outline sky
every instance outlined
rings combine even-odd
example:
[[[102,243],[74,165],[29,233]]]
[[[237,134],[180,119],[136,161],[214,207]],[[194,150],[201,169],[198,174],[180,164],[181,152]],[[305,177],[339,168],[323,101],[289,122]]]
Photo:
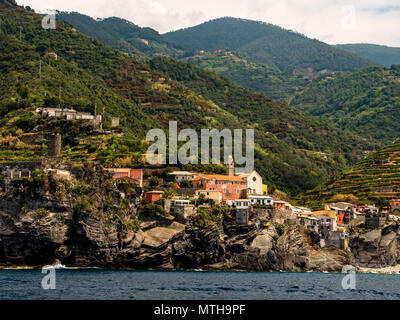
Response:
[[[228,16],[268,22],[303,34],[311,38],[315,38],[330,44],[357,43],[370,43],[400,47],[400,0],[254,0],[133,0],[17,0],[18,5],[28,5],[37,12],[50,8],[62,11],[76,11],[90,16],[94,18],[103,18],[114,16],[126,19],[142,27],[150,27],[162,33],[193,26],[212,19]]]

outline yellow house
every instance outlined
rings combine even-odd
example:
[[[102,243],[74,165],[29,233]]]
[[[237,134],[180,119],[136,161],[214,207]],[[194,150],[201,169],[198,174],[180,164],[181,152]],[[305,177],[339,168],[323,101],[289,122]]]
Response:
[[[262,184],[262,194],[264,195],[268,193],[268,186],[266,184]]]
[[[222,195],[221,191],[215,190],[196,190],[195,194],[197,198],[202,194],[204,194],[206,199],[210,199],[215,201],[216,204],[220,204],[222,200]]]

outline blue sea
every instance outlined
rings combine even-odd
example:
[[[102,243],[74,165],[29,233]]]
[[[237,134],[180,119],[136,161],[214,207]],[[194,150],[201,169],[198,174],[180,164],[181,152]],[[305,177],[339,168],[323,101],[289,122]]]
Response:
[[[232,299],[259,300],[264,299],[283,300],[300,299],[304,300],[327,299],[341,300],[362,299],[400,299],[400,275],[390,274],[356,274],[356,289],[343,290],[342,281],[344,274],[336,273],[301,273],[279,272],[242,272],[174,271],[124,271],[89,269],[56,269],[56,289],[42,289],[42,278],[47,275],[38,270],[26,269],[6,270],[2,269],[0,273],[0,300],[11,299],[38,299],[65,300],[98,299],[129,300],[127,299],[153,300],[165,299],[170,300],[217,300]]]

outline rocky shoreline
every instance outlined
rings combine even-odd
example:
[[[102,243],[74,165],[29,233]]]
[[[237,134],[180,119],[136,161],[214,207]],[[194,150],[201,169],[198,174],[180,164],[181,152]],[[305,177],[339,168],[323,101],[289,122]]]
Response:
[[[184,220],[161,211],[156,207],[147,208],[137,205],[141,190],[133,189],[129,193],[130,205],[126,204],[127,193],[121,198],[121,192],[106,173],[99,168],[77,169],[74,175],[80,180],[70,185],[62,181],[50,180],[35,186],[30,180],[27,186],[15,188],[0,200],[0,267],[6,268],[18,266],[40,267],[58,262],[68,267],[115,269],[160,270],[219,270],[340,272],[345,265],[353,265],[362,270],[375,270],[363,268],[395,267],[400,261],[399,241],[400,227],[396,224],[362,233],[353,233],[349,240],[349,250],[343,250],[332,247],[322,249],[319,245],[319,235],[299,225],[283,213],[278,211],[264,212],[263,221],[269,221],[265,226],[260,224],[256,214],[249,225],[238,225],[231,219],[205,226],[198,226],[191,219]]]

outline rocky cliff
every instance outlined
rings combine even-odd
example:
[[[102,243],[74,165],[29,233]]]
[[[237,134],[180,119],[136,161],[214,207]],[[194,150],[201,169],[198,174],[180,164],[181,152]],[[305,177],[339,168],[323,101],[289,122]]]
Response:
[[[254,226],[249,227],[233,225],[229,226],[229,234],[215,226],[204,229],[196,228],[175,222],[166,227],[157,227],[144,231],[129,231],[121,220],[108,225],[101,220],[89,217],[83,219],[70,212],[53,212],[44,217],[38,217],[28,213],[13,214],[2,211],[0,215],[0,264],[4,266],[15,265],[39,266],[53,263],[58,260],[63,264],[69,266],[116,268],[131,268],[146,269],[151,268],[174,269],[192,269],[203,268],[212,269],[283,270],[298,271],[305,270],[324,271],[340,271],[342,266],[349,263],[349,256],[341,250],[325,250],[322,258],[311,253],[318,250],[312,249],[305,239],[305,231],[298,226],[288,226],[280,236],[274,226],[261,230]],[[340,256],[340,260],[335,259],[335,255]]]
[[[354,256],[356,265],[361,267],[376,268],[380,268],[394,266],[400,263],[400,250],[399,245],[400,227],[396,222],[390,225],[379,229],[370,230],[370,231],[358,234],[354,234],[350,239],[349,245]]]
[[[68,266],[113,268],[160,269],[261,270],[316,271],[341,271],[344,265],[355,263],[373,265],[385,264],[391,265],[397,262],[398,256],[397,240],[398,228],[392,227],[353,237],[351,243],[352,253],[334,248],[320,249],[318,235],[278,215],[269,217],[268,227],[261,227],[255,224],[243,226],[227,221],[221,225],[198,227],[190,221],[184,223],[176,221],[174,217],[154,209],[138,208],[136,204],[141,191],[137,189],[118,186],[99,168],[82,169],[71,169],[75,178],[71,182],[38,176],[22,181],[14,181],[10,192],[3,194],[0,200],[0,266],[39,266],[52,264],[56,261]]]

